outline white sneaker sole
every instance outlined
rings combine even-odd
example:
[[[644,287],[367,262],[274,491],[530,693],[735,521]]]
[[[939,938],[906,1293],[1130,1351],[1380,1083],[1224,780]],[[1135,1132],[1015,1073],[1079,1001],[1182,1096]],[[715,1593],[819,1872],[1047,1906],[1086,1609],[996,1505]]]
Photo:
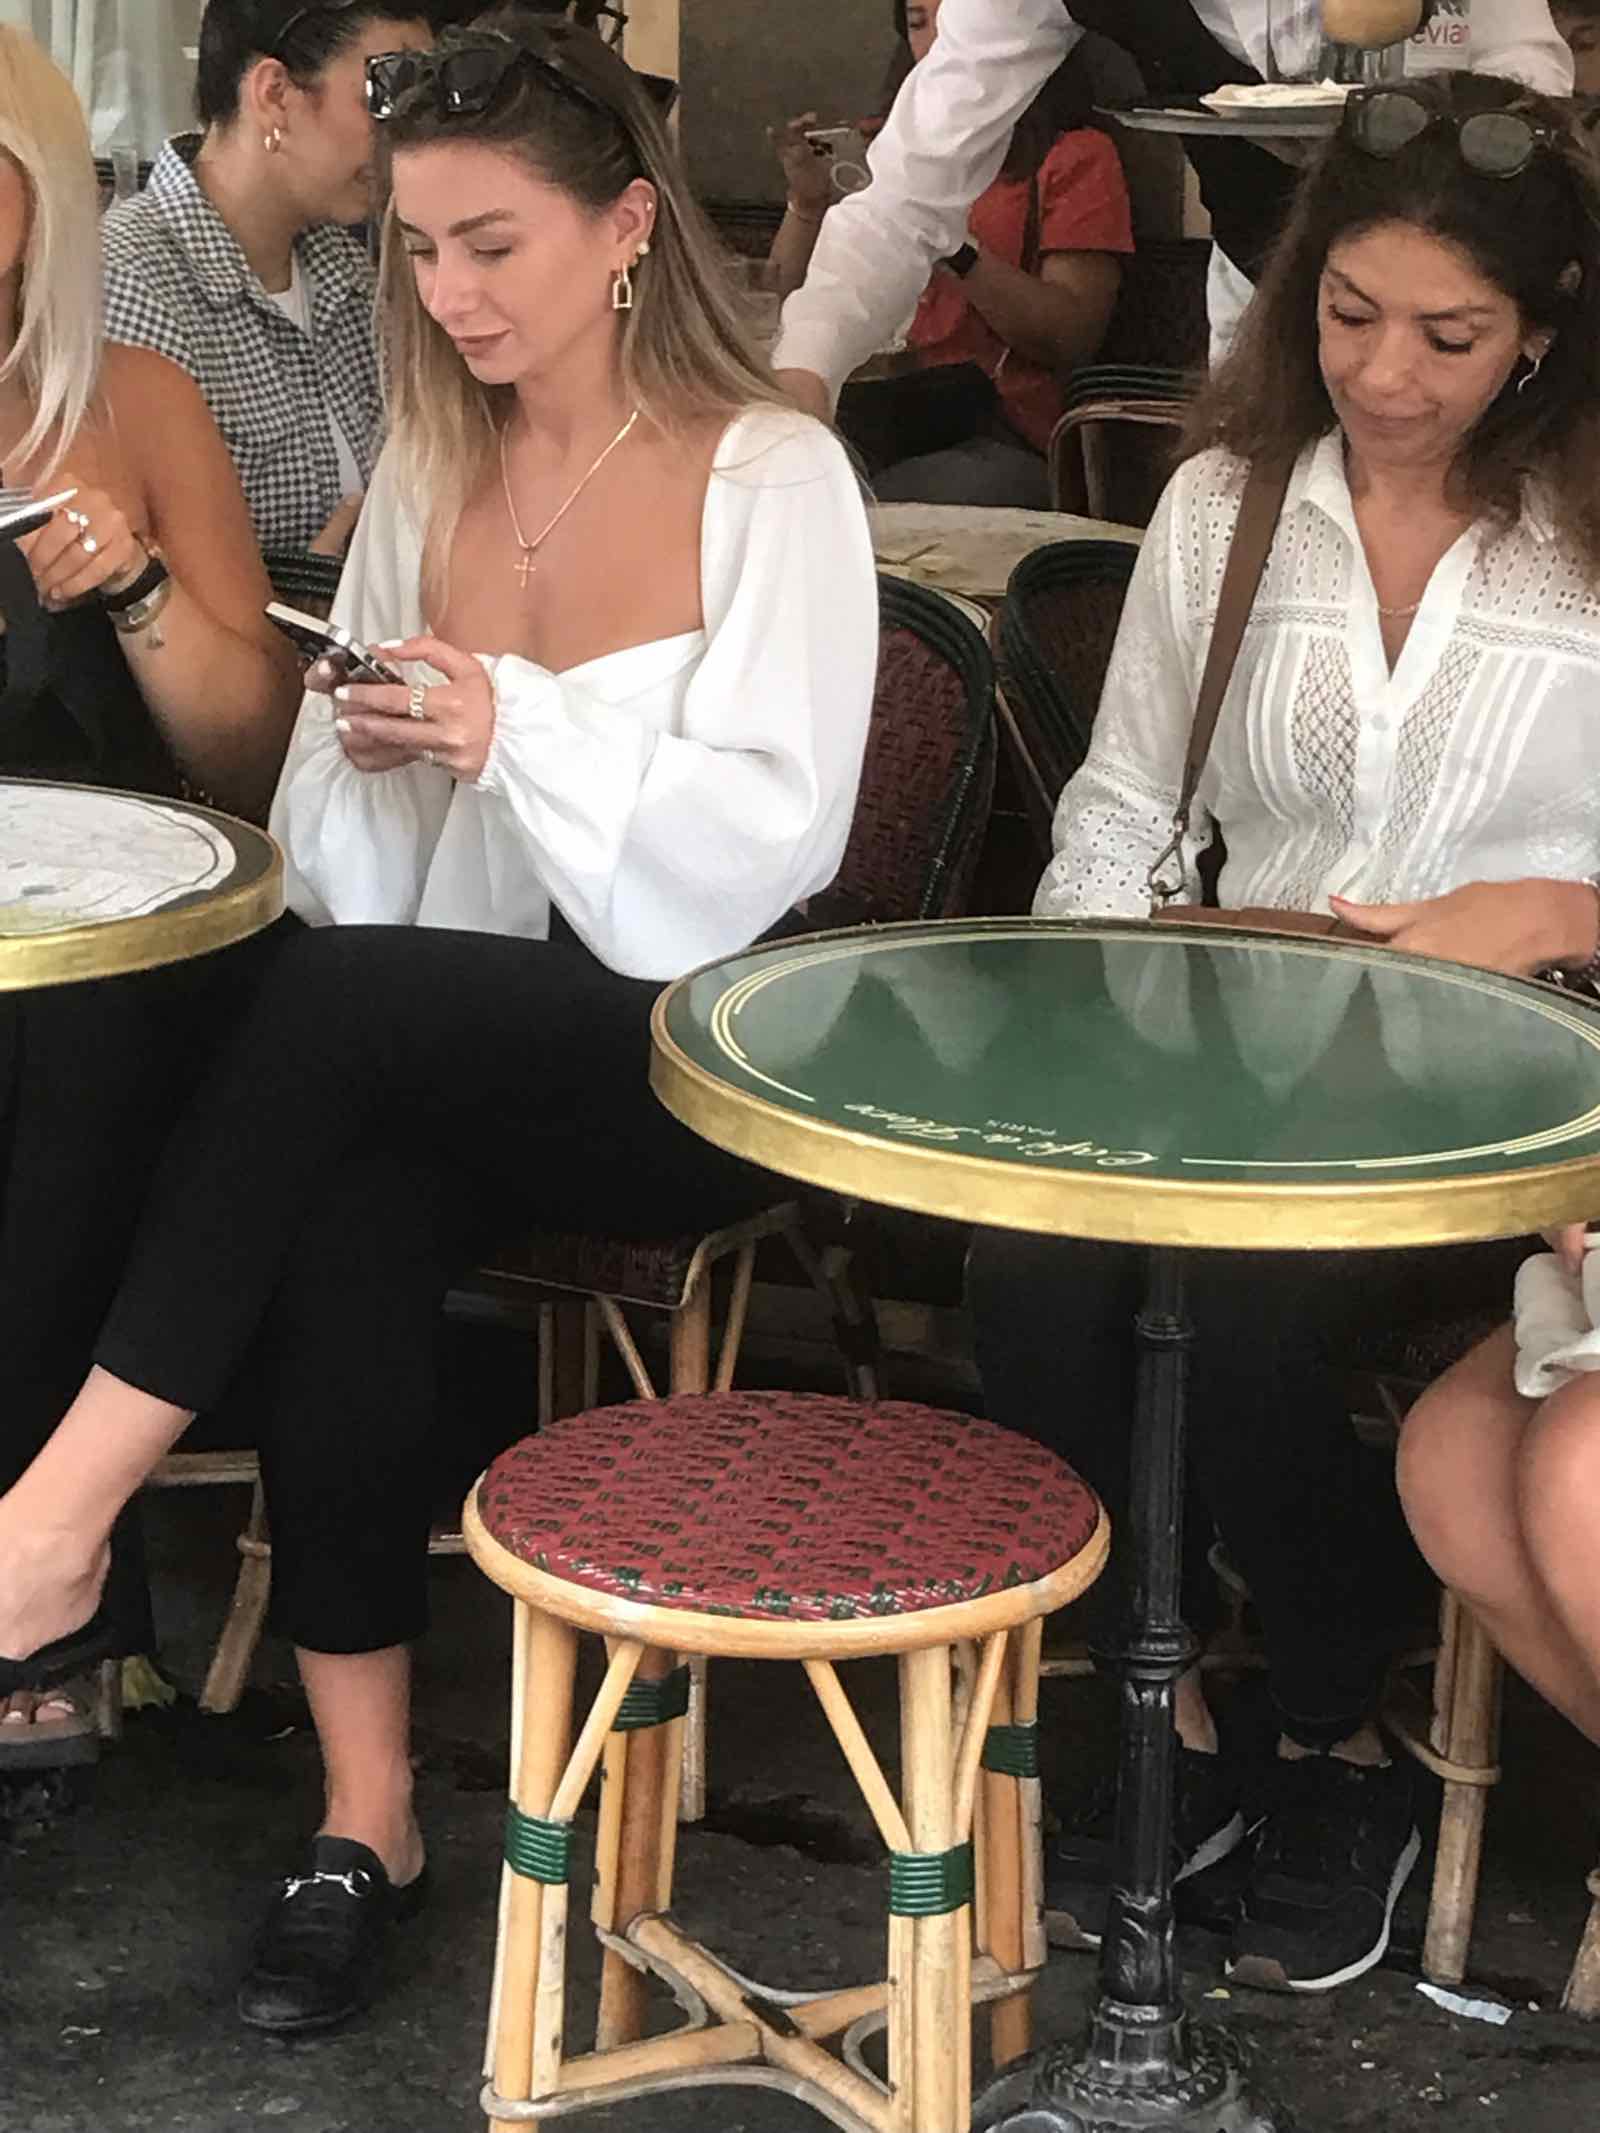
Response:
[[[1174,1887],[1206,1870],[1234,1852],[1244,1840],[1246,1830],[1243,1814],[1236,1811],[1233,1817],[1202,1843],[1174,1877]],[[1083,1929],[1071,1913],[1046,1909],[1045,1918],[1048,1943],[1058,1949],[1096,1951],[1102,1944],[1103,1935]]]
[[[1275,1958],[1249,1955],[1226,1961],[1225,1974],[1228,1980],[1276,1992],[1309,1993],[1329,1991],[1349,1982],[1379,1964],[1389,1947],[1393,1912],[1400,1895],[1420,1855],[1420,1834],[1415,1828],[1396,1862],[1388,1894],[1381,1931],[1372,1948],[1353,1962],[1321,1977],[1291,1980]]]

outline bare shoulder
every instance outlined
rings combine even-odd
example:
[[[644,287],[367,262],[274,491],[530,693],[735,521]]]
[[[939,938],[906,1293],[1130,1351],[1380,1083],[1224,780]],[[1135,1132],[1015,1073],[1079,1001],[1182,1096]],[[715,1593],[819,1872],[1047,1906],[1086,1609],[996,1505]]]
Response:
[[[202,395],[190,375],[178,364],[148,348],[112,342],[105,349],[102,371],[102,385],[105,399],[119,425],[132,421],[193,421],[207,412]]]

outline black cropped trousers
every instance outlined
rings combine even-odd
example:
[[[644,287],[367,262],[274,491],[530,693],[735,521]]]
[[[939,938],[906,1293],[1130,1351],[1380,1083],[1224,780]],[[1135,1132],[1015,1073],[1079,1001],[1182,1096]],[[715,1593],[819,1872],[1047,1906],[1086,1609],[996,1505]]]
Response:
[[[773,1198],[772,1180],[701,1142],[661,1107],[648,1087],[649,1013],[658,985],[617,976],[579,946],[423,928],[347,927],[296,933],[285,942],[216,1064],[169,1138],[94,1356],[109,1372],[166,1401],[224,1418],[227,1440],[258,1444],[273,1539],[273,1625],[302,1647],[329,1653],[372,1651],[416,1638],[426,1625],[426,1559],[442,1299],[454,1277],[521,1228],[648,1236],[723,1224]]]

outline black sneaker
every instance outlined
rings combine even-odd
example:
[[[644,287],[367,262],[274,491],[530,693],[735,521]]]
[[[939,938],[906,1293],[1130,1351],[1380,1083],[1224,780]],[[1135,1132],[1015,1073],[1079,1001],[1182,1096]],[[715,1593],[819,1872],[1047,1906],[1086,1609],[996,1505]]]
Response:
[[[1410,1770],[1398,1761],[1375,1767],[1357,1766],[1333,1756],[1319,1755],[1274,1765],[1271,1804],[1261,1835],[1226,1971],[1230,1979],[1276,1991],[1321,1992],[1350,1981],[1378,1963],[1388,1946],[1394,1905],[1419,1856],[1420,1838],[1414,1822]]]
[[[1115,1811],[1115,1784],[1111,1781],[1096,1790],[1072,1824],[1047,1848],[1045,1862],[1045,1916],[1049,1941],[1060,1948],[1098,1949],[1102,1940],[1109,1898]],[[1231,1854],[1242,1843],[1246,1830],[1236,1766],[1230,1756],[1192,1751],[1179,1743],[1176,1760],[1172,1859],[1174,1885],[1187,1880]]]

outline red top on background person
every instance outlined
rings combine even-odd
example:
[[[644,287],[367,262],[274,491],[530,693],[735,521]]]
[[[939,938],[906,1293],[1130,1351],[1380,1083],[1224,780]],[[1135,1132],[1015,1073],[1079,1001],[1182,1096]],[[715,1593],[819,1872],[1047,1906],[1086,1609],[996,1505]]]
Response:
[[[1081,254],[1103,255],[1113,293],[1121,278],[1113,259],[1134,249],[1128,191],[1115,144],[1099,129],[1085,126],[1058,136],[1032,178],[1000,176],[974,203],[969,222],[970,241],[977,250],[1028,272],[1046,272],[1055,261]],[[1006,343],[969,294],[966,280],[942,269],[933,275],[920,300],[907,340],[926,365],[976,361],[994,378],[1008,423],[1042,453],[1062,410],[1061,368],[1034,361]]]
[[[1017,123],[1001,171],[972,206],[965,244],[937,264],[903,333],[925,377],[851,386],[840,406],[840,426],[864,458],[880,496],[941,502],[1045,504],[1049,497],[1042,454],[1062,407],[1062,375],[1097,355],[1120,287],[1120,257],[1134,249],[1129,199],[1116,146],[1092,120],[1092,86],[1082,60],[1074,53],[1051,75]],[[840,193],[831,157],[817,153],[816,114],[804,114],[774,137],[789,185],[788,210],[770,254],[777,288],[785,296],[802,283],[826,212]],[[911,64],[923,60],[935,41],[941,0],[896,0],[895,21]]]

